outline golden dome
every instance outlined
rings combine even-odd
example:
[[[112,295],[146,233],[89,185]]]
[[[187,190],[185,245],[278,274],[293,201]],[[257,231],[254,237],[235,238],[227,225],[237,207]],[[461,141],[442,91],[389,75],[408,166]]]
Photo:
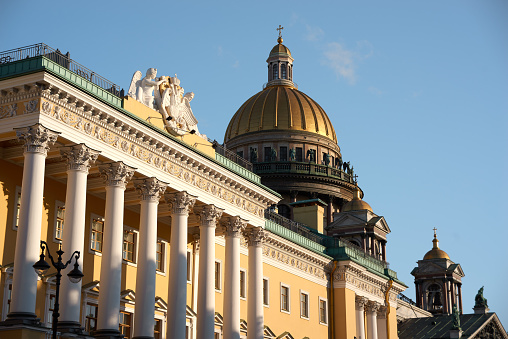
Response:
[[[342,209],[341,212],[355,211],[360,210],[368,210],[372,212],[374,212],[373,211],[370,205],[366,202],[361,199],[360,194],[360,189],[357,187],[355,187],[354,194],[354,198],[350,201],[345,204]]]
[[[279,43],[273,47],[269,55],[269,58],[276,56],[290,56],[291,58],[291,53],[289,49],[284,45],[282,43],[282,38],[280,38],[278,39]]]
[[[321,135],[332,140],[337,144],[337,140],[335,131],[327,115],[320,105],[304,93],[291,86],[269,86],[256,94],[250,98],[240,107],[231,120],[226,131],[225,142],[240,135],[246,134],[252,132],[275,130],[281,130],[304,131]]]
[[[439,248],[439,242],[437,238],[435,230],[434,229],[433,249],[428,252],[425,255],[423,259],[425,260],[432,259],[450,259],[450,258],[446,252],[440,249]]]

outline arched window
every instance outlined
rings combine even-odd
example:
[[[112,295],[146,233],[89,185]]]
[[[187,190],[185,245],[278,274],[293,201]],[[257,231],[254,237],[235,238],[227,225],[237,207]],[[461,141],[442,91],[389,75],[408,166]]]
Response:
[[[286,64],[282,63],[281,66],[281,78],[283,79],[287,79],[287,77]]]
[[[441,287],[437,284],[433,284],[428,287],[427,292],[427,300],[428,310],[441,310],[443,307],[442,298]]]
[[[273,68],[273,78],[272,78],[273,80],[278,79],[278,63],[274,63]]]

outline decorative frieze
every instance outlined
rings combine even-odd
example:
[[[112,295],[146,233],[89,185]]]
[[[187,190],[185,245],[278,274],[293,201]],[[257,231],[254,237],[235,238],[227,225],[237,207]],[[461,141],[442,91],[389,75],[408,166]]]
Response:
[[[67,170],[78,170],[88,172],[90,167],[96,160],[100,152],[92,149],[82,143],[80,144],[63,147],[60,150],[61,155],[67,160]]]
[[[17,138],[25,143],[24,148],[25,152],[43,153],[45,156],[51,145],[53,145],[58,137],[59,133],[48,129],[38,123],[32,126],[15,129],[16,131]]]
[[[197,197],[191,195],[184,191],[180,192],[165,194],[166,200],[172,207],[172,212],[176,214],[184,214],[188,215],[192,209],[195,203]]]
[[[167,184],[161,181],[154,177],[150,177],[152,178],[136,179],[134,181],[134,185],[140,196],[141,200],[158,202],[161,196],[167,188]]]
[[[126,165],[122,162],[113,162],[111,163],[106,163],[99,165],[99,170],[104,179],[107,186],[116,186],[121,187],[125,189],[126,183],[132,178],[135,169],[131,167]]]

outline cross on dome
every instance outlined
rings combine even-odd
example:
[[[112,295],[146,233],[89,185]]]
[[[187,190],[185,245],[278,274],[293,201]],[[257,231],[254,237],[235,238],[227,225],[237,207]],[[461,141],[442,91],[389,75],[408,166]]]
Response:
[[[437,228],[434,227],[433,229],[434,231],[434,237],[435,237],[438,235],[436,234]]]
[[[279,31],[279,38],[281,38],[281,33],[284,28],[284,26],[283,28],[280,24],[279,27],[280,28],[275,29]]]

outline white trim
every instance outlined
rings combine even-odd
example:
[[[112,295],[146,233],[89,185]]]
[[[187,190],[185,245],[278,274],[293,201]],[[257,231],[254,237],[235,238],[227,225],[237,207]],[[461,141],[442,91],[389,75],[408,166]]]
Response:
[[[326,298],[318,297],[318,318],[319,324],[323,325],[328,326],[329,321],[328,320],[328,301]],[[321,316],[320,311],[321,301],[324,301],[325,303],[325,322],[322,322],[321,320]]]
[[[161,238],[157,238],[157,242],[160,242],[162,245],[162,252],[163,250],[162,257],[162,271],[160,271],[156,269],[156,274],[163,276],[166,276],[167,266],[167,258],[168,242],[165,240]]]
[[[193,268],[193,253],[192,249],[187,248],[187,266],[186,274],[187,284],[192,284]]]
[[[246,300],[247,296],[247,273],[246,269],[242,268],[240,268],[240,299],[242,300]],[[242,298],[241,291],[242,293],[241,275],[243,271],[244,276],[243,283],[243,287],[244,295]]]
[[[281,282],[280,285],[280,311],[284,313],[290,314],[291,312],[291,304],[290,299],[291,301],[290,294],[290,285],[288,285],[284,283]],[[283,288],[287,288],[287,310],[284,310],[282,307],[282,295],[283,297],[282,290]]]
[[[263,293],[263,306],[269,308],[270,306],[270,278],[268,277],[263,277],[263,291],[264,289],[264,282],[267,281],[266,295],[266,299],[267,303],[265,303],[265,296]]]
[[[18,201],[21,194],[21,188],[20,186],[16,186],[14,198],[13,220],[12,225],[12,229],[16,231],[17,231],[17,223],[18,205]]]
[[[214,284],[215,292],[222,293],[222,280],[223,282],[222,275],[222,260],[218,259],[215,259],[214,268]],[[219,276],[218,274],[219,279],[218,283],[219,289],[215,288],[217,284],[215,282],[215,263],[219,263]]]
[[[300,289],[299,298],[300,318],[307,320],[309,320],[310,316],[310,297],[309,292],[305,291]],[[302,295],[305,295],[307,298],[306,312],[307,316],[303,316],[302,313],[302,303],[301,299]]]
[[[63,207],[65,212],[65,203],[61,201],[57,200],[55,200],[54,214],[53,227],[53,241],[56,243],[62,243],[62,240],[57,239],[56,235],[57,225],[57,213],[59,209],[59,207]],[[62,234],[62,238],[63,236],[63,232],[65,225],[65,219],[63,219]],[[65,217],[65,213],[64,211],[64,215]]]
[[[91,212],[90,216],[89,225],[89,235],[88,248],[88,252],[94,255],[101,256],[102,256],[102,253],[93,249],[92,248],[92,227],[94,219],[96,219],[103,222],[103,239],[104,241],[104,227],[105,229],[104,222],[104,217]],[[102,242],[102,248],[103,250],[104,245],[103,240]]]
[[[123,258],[123,247],[124,241],[122,236],[122,263],[130,266],[137,267],[138,259],[138,246],[139,234],[139,230],[136,229],[129,226],[124,225],[123,227],[123,231],[122,235],[127,231],[134,233],[134,252],[133,254],[134,258],[133,262],[127,260]]]

